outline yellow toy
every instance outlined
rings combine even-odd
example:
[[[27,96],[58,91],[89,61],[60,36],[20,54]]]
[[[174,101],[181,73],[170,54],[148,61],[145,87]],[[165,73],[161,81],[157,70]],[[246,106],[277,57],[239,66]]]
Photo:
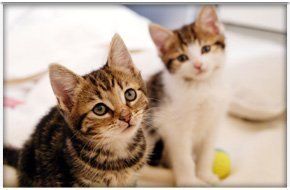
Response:
[[[230,174],[231,170],[231,163],[230,158],[228,154],[222,150],[218,149],[216,149],[214,161],[213,166],[213,170],[214,174],[216,174],[220,179],[224,179]]]

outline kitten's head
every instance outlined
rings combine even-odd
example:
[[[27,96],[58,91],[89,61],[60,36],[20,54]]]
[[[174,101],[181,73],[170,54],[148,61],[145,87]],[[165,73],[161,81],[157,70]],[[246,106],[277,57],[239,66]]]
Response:
[[[224,61],[225,38],[222,24],[219,21],[214,7],[210,6],[206,6],[200,11],[195,22],[173,31],[164,28],[155,24],[150,24],[149,30],[152,38],[159,52],[159,54],[169,72],[175,76],[182,78],[186,81],[197,80],[203,80],[209,78],[212,74],[212,73],[223,65]]]
[[[92,139],[116,139],[126,137],[131,137],[141,125],[143,115],[148,103],[145,86],[140,73],[133,64],[131,57],[125,45],[120,36],[116,34],[111,41],[107,64],[101,69],[92,72],[84,76],[80,76],[60,65],[51,65],[49,69],[50,79],[53,91],[57,98],[60,110],[72,129],[79,132],[83,135]]]

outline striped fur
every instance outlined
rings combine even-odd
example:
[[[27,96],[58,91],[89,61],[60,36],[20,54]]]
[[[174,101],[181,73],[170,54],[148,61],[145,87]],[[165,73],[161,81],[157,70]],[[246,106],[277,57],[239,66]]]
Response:
[[[102,68],[83,76],[78,75],[59,65],[51,65],[50,70],[51,85],[58,101],[58,105],[52,108],[50,112],[42,118],[35,131],[21,150],[15,153],[11,148],[5,148],[4,156],[7,160],[6,164],[12,165],[18,169],[19,185],[25,187],[55,187],[88,186],[131,186],[135,184],[137,177],[137,173],[146,162],[148,149],[143,133],[142,124],[146,111],[148,102],[146,94],[146,89],[140,73],[134,66],[129,54],[123,42],[119,36],[115,36],[112,41],[107,64]],[[125,93],[128,88],[135,90],[137,98],[133,101],[128,101],[125,97]],[[97,115],[94,107],[101,103],[107,106],[105,115]],[[14,163],[11,158],[19,161]],[[123,120],[125,116],[130,119]]]

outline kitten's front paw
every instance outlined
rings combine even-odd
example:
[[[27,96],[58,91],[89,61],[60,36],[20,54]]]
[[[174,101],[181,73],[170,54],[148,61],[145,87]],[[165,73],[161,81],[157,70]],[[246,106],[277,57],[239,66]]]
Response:
[[[181,179],[177,181],[176,186],[179,187],[202,187],[207,186],[207,184],[201,180],[197,178],[183,178],[185,179]]]
[[[211,172],[207,172],[209,173],[200,173],[198,176],[200,179],[209,184],[214,185],[218,184],[220,181],[218,177],[214,174]]]

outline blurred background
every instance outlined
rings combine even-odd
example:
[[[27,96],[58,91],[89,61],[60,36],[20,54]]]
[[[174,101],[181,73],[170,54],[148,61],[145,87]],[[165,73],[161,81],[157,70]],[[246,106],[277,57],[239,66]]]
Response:
[[[156,52],[148,31],[148,24],[154,22],[171,29],[193,22],[197,13],[202,5],[198,4],[122,4],[76,4],[6,3],[4,7],[4,132],[4,143],[10,145],[21,147],[32,132],[35,126],[40,119],[56,102],[48,79],[47,68],[50,63],[57,62],[81,75],[101,67],[105,62],[110,41],[115,32],[119,33],[124,40],[130,51],[134,62],[141,71],[145,80],[164,67]],[[225,24],[226,34],[226,47],[227,61],[225,69],[225,75],[228,86],[230,104],[227,115],[220,128],[216,148],[221,149],[229,155],[232,163],[231,174],[221,182],[220,186],[286,186],[286,32],[286,4],[246,4],[215,4],[220,19]],[[173,184],[171,171],[159,170],[165,174],[165,178],[155,179],[156,170],[149,176],[141,176],[140,186],[170,186]],[[15,169],[4,166],[4,186],[17,186]]]
[[[250,28],[261,30],[265,30],[270,31],[281,33],[286,33],[286,8],[278,4],[267,5],[251,4],[232,5],[228,4],[229,5],[215,4],[216,7],[220,15],[221,19],[225,24]],[[185,24],[190,24],[195,17],[201,5],[186,4],[180,5],[182,4],[161,5],[155,4],[157,5],[125,5],[129,8],[141,15],[146,17],[152,21],[159,24],[171,29],[177,28]]]

